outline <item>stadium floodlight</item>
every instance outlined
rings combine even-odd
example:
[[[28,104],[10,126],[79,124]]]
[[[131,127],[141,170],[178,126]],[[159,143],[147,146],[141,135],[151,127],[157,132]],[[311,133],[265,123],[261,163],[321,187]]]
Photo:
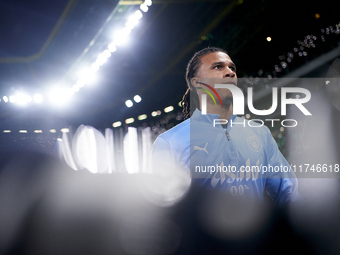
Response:
[[[43,100],[43,96],[40,94],[35,94],[33,97],[33,102],[36,103],[41,103]]]
[[[137,10],[134,15],[135,15],[135,16],[137,19],[141,19],[143,16],[142,12],[139,10]]]
[[[62,128],[61,131],[63,133],[68,133],[69,131],[69,129],[67,128]]]
[[[112,125],[114,128],[119,127],[122,125],[121,121],[116,121],[118,122],[114,122]]]
[[[107,59],[103,54],[99,54],[95,62],[95,64],[96,62],[98,66],[102,66],[107,60]]]
[[[148,10],[148,6],[144,3],[140,5],[140,9],[144,12],[147,12]]]
[[[141,102],[142,98],[138,95],[135,95],[134,98],[133,98],[136,103],[137,103]]]
[[[83,87],[84,85],[84,81],[82,80],[78,80],[76,84],[79,88]]]
[[[95,63],[92,63],[91,68],[92,71],[97,72],[95,71],[99,70],[99,66],[100,67],[98,63],[97,62],[93,62]]]
[[[72,89],[74,93],[79,92],[80,89],[78,85],[73,85]]]
[[[72,89],[63,87],[53,87],[49,92],[49,99],[51,103],[55,106],[64,106],[69,103],[70,99],[74,92],[73,93]]]
[[[152,4],[152,0],[145,0],[144,4],[148,6],[151,6]]]
[[[118,46],[122,45],[123,44],[127,43],[129,35],[131,31],[129,28],[126,27],[114,33],[114,41],[113,43]]]
[[[138,120],[141,120],[139,121],[147,119],[147,115],[145,114],[140,115],[138,116]]]
[[[78,79],[77,84],[78,87],[82,87],[85,84],[94,84],[96,80],[96,72],[95,68],[92,68],[92,67],[96,65],[92,64],[91,67],[91,68],[86,68],[81,70],[78,74],[79,81]],[[104,60],[105,63],[106,59],[102,57]],[[99,66],[99,65],[97,62],[96,64]],[[78,84],[79,82],[80,86]]]
[[[132,107],[133,106],[133,102],[130,100],[126,100],[126,102],[125,103],[128,108]]]
[[[126,124],[130,124],[134,122],[134,118],[129,118],[125,120],[125,122]]]
[[[9,102],[12,103],[16,103],[16,99],[17,101],[16,96],[12,95],[11,95],[9,98]]]
[[[166,113],[170,112],[174,110],[174,107],[173,106],[169,106],[165,108],[164,111]]]
[[[112,43],[108,45],[108,48],[111,53],[115,52],[117,49],[116,45],[113,43]]]
[[[108,50],[104,50],[102,53],[102,54],[104,58],[108,58],[111,57],[111,52]]]
[[[19,91],[16,95],[16,103],[20,105],[26,105],[28,103],[32,101],[32,100],[31,96],[28,95],[24,93],[20,92]]]

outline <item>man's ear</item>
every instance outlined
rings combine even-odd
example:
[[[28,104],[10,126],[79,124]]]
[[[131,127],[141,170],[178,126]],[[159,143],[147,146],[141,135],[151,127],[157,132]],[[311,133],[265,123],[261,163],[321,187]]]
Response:
[[[198,78],[196,77],[192,78],[191,81],[192,86],[196,87],[195,88],[201,85],[196,82],[198,82]]]

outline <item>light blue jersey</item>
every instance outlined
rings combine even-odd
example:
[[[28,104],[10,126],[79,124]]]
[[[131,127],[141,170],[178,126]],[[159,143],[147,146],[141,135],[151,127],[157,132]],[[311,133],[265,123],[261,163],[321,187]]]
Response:
[[[282,205],[288,202],[300,199],[297,180],[290,166],[279,150],[276,143],[267,127],[251,122],[251,126],[247,125],[248,120],[232,115],[225,130],[216,120],[221,118],[216,114],[210,114],[202,115],[200,111],[196,110],[191,117],[158,137],[153,145],[153,158],[164,165],[171,164],[185,171],[190,172],[194,182],[212,189],[222,189],[233,196],[260,201],[263,201],[263,193],[265,189],[275,205]]]

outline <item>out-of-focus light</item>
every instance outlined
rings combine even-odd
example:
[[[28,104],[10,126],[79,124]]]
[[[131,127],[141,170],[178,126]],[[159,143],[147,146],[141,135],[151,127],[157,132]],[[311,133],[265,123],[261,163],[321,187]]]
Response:
[[[16,102],[21,105],[28,103],[26,101],[26,95],[22,93],[17,93],[16,98]]]
[[[129,35],[131,33],[131,29],[127,28],[129,27],[125,27],[123,28],[121,33],[125,35]]]
[[[133,23],[128,21],[128,22],[125,23],[125,25],[127,28],[132,30],[134,28],[134,24]]]
[[[127,21],[125,24],[125,25],[127,28],[132,30],[135,26],[136,25],[138,24],[138,19],[133,20],[135,21]]]
[[[122,37],[117,37],[114,41],[114,42],[117,46],[121,46],[123,44],[127,42],[127,36],[120,36]]]
[[[32,98],[30,95],[26,95],[26,101],[29,103],[31,103],[33,99]]]
[[[78,92],[80,89],[78,85],[74,85],[72,88],[73,92]]]
[[[148,10],[148,6],[144,3],[140,5],[140,9],[144,12],[147,12]]]
[[[92,71],[97,72],[95,71],[99,70],[99,66],[100,67],[98,63],[97,62],[93,62],[95,63],[92,63],[91,68]]]
[[[148,5],[146,6],[151,6],[152,4],[152,0],[145,0],[144,4]]]
[[[169,106],[165,108],[164,111],[166,113],[170,112],[174,110],[174,107],[173,106]]]
[[[147,119],[147,115],[145,114],[140,115],[138,116],[138,120],[142,120]]]
[[[99,54],[97,58],[95,63],[96,63],[100,66],[102,66],[107,60],[107,58],[102,55],[104,54]]]
[[[16,98],[16,102],[21,105],[25,105],[30,102],[32,101],[32,99],[29,95],[22,93],[17,93]]]
[[[138,95],[135,95],[134,98],[133,98],[136,103],[137,103],[141,102],[142,98]]]
[[[95,64],[94,66],[92,63],[91,68],[85,68],[79,71],[78,73],[78,77],[79,81],[80,81],[84,84],[85,83],[92,83],[94,81],[95,75]],[[100,55],[102,55],[101,53]],[[93,65],[93,69],[92,67]],[[98,63],[97,64],[98,66]]]
[[[267,37],[266,40],[269,42],[272,40],[271,37]]]
[[[62,142],[62,138],[57,138],[57,141]]]
[[[119,127],[122,125],[121,121],[116,121],[118,122],[114,122],[112,125],[114,128]]]
[[[113,43],[112,43],[108,45],[108,48],[111,53],[116,51],[117,49],[116,45]]]
[[[159,110],[157,110],[157,115],[161,115],[161,111]]]
[[[280,130],[282,133],[284,131],[284,127],[281,127]]]
[[[125,103],[128,108],[132,107],[133,106],[133,102],[130,100],[126,100],[126,102]]]
[[[4,96],[3,99],[3,100],[6,104],[9,100],[7,96]]]
[[[83,87],[84,86],[84,82],[82,80],[78,80],[76,84],[79,88]]]
[[[41,103],[43,100],[43,96],[40,94],[35,94],[33,97],[33,101],[36,103]]]
[[[135,14],[136,15],[131,15],[125,25],[127,28],[132,29],[139,23],[139,16]]]
[[[72,141],[72,151],[68,144],[68,151],[74,155],[74,159],[80,169],[84,168],[94,174],[97,173],[105,173],[107,169],[108,165],[108,154],[106,141],[102,133],[90,126],[81,125],[77,130],[74,136],[76,139]],[[62,137],[63,141],[62,145],[66,143],[67,136],[64,133]]]
[[[51,103],[55,106],[63,106],[69,103],[70,99],[74,92],[69,88],[57,87],[53,87],[49,92],[49,98]]]
[[[107,58],[111,57],[111,52],[108,50],[104,50],[102,54],[103,56],[103,57]]]
[[[156,117],[158,115],[157,112],[158,111],[154,111],[150,114],[154,117]]]
[[[11,133],[11,130],[3,130],[3,133]]]
[[[130,124],[134,122],[134,118],[129,118],[125,120],[125,122],[126,124]]]
[[[67,128],[62,128],[61,131],[63,133],[68,133],[69,131],[69,129]]]
[[[13,95],[9,97],[9,102],[12,103],[16,103],[16,96]]]
[[[245,115],[248,120],[250,118],[250,114],[247,114]]]
[[[34,130],[34,133],[43,133],[42,130]]]
[[[138,140],[137,129],[135,128],[129,127],[127,133],[124,137],[123,145],[124,149],[124,157],[126,169],[128,173],[138,173],[140,165],[139,162],[138,144]]]
[[[19,130],[19,133],[28,133],[27,130]]]
[[[49,132],[52,133],[56,133],[56,130],[54,129],[50,129]]]
[[[130,29],[126,28],[122,29],[121,30],[116,32],[115,34],[114,32],[114,39],[113,43],[118,46],[119,46],[126,43],[128,41],[128,37],[131,31]]]
[[[316,19],[320,18],[320,14],[316,13],[315,16]]]
[[[143,16],[142,12],[139,10],[137,10],[134,15],[135,15],[135,16],[137,19],[141,19]]]
[[[178,104],[179,107],[182,107],[182,102],[181,100]]]

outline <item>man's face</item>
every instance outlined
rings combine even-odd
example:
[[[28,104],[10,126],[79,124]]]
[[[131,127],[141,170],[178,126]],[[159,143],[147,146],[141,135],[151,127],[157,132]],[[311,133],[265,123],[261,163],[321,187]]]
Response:
[[[226,54],[222,52],[215,52],[204,56],[201,59],[201,65],[198,71],[197,76],[199,78],[228,78],[233,81],[237,83],[236,67],[229,56]]]
[[[196,77],[193,78],[192,81],[193,86],[198,87],[204,87],[201,83],[207,84],[213,87],[216,84],[232,84],[237,86],[237,82],[236,67],[229,56],[222,52],[215,52],[201,57],[201,65],[197,73]],[[221,98],[225,103],[230,102],[232,95],[229,89],[215,89]],[[199,89],[198,88],[199,99],[201,93],[206,93]],[[208,105],[209,103],[213,104],[213,102],[208,96]]]

